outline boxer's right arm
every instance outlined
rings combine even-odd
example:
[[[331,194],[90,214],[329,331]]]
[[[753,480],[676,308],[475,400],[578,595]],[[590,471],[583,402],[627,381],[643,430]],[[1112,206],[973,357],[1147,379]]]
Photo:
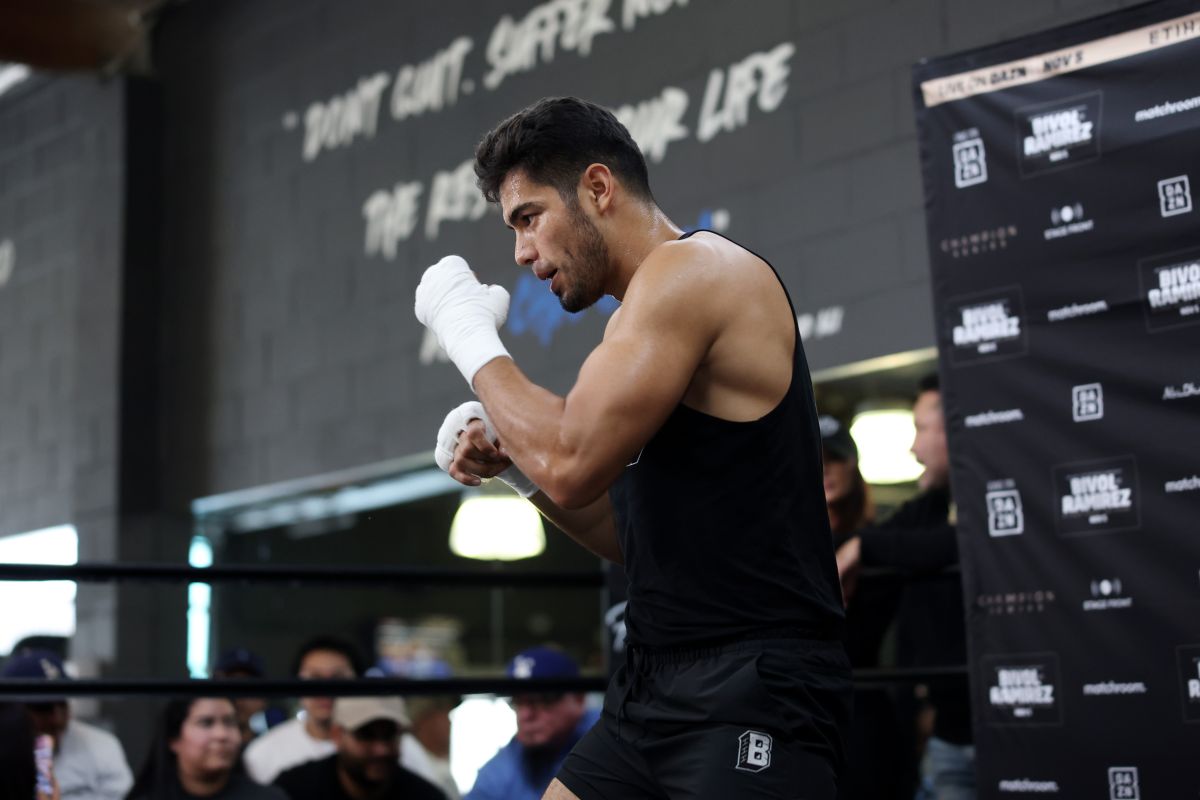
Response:
[[[618,540],[610,501],[607,492],[588,505],[575,509],[563,509],[540,490],[528,498],[541,513],[578,543],[593,553],[614,563],[623,564],[623,557]],[[505,452],[488,437],[485,423],[479,419],[473,419],[462,430],[447,472],[459,482],[472,486],[479,485],[480,479],[497,476],[511,464]]]
[[[542,491],[529,498],[542,514],[579,544],[600,557],[617,564],[624,564],[615,525],[611,503],[606,492],[590,504],[581,508],[568,510],[557,505]]]

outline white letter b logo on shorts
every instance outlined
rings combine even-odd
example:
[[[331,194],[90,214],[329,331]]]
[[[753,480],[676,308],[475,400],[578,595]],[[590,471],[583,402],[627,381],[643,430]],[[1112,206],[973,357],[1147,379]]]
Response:
[[[771,760],[772,739],[770,735],[755,731],[748,730],[739,737],[739,751],[736,769],[757,773],[770,766]]]

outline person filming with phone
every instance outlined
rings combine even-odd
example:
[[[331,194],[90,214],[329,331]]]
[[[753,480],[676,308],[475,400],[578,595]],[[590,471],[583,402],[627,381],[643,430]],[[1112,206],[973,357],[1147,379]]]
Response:
[[[44,694],[30,698],[23,703],[36,735],[48,737],[51,741],[53,768],[63,800],[121,800],[132,786],[133,777],[121,745],[113,735],[99,728],[72,718],[70,707],[64,697],[54,696],[53,689],[48,689]],[[50,651],[26,650],[13,655],[5,665],[1,677],[42,680],[49,684],[70,679],[60,658]]]
[[[0,702],[0,800],[60,800],[61,795],[52,768],[52,740],[46,735],[35,735],[32,719],[20,703]]]

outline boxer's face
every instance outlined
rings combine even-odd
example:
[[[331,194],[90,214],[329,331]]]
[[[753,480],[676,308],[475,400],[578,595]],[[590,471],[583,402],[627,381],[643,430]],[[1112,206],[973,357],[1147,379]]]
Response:
[[[518,168],[507,175],[500,190],[500,203],[505,222],[516,234],[514,258],[519,265],[531,267],[539,280],[550,281],[550,288],[567,312],[578,312],[597,302],[604,295],[604,281],[610,256],[604,236],[576,197],[565,200],[554,187],[534,181]]]

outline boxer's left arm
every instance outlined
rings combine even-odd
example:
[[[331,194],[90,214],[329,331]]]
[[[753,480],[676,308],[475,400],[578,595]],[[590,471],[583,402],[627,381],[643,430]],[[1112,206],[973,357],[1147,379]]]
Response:
[[[535,486],[531,486],[532,494],[519,490],[543,515],[579,544],[595,554],[615,563],[623,564],[623,556],[617,536],[610,502],[605,494],[583,508],[567,510],[557,505]],[[513,486],[506,474],[516,467],[494,439],[484,420],[476,418],[468,422],[454,442],[452,458],[444,466],[441,459],[438,463],[456,480],[468,486],[477,486],[485,479],[497,477]],[[439,451],[443,445],[439,439]]]
[[[475,373],[473,383],[508,454],[556,505],[564,509],[582,509],[600,498],[681,401],[723,325],[736,292],[731,295],[724,265],[699,262],[692,247],[659,248],[642,264],[627,290],[622,307],[613,315],[602,343],[586,358],[574,387],[564,399],[531,382],[510,358],[494,358]]]

